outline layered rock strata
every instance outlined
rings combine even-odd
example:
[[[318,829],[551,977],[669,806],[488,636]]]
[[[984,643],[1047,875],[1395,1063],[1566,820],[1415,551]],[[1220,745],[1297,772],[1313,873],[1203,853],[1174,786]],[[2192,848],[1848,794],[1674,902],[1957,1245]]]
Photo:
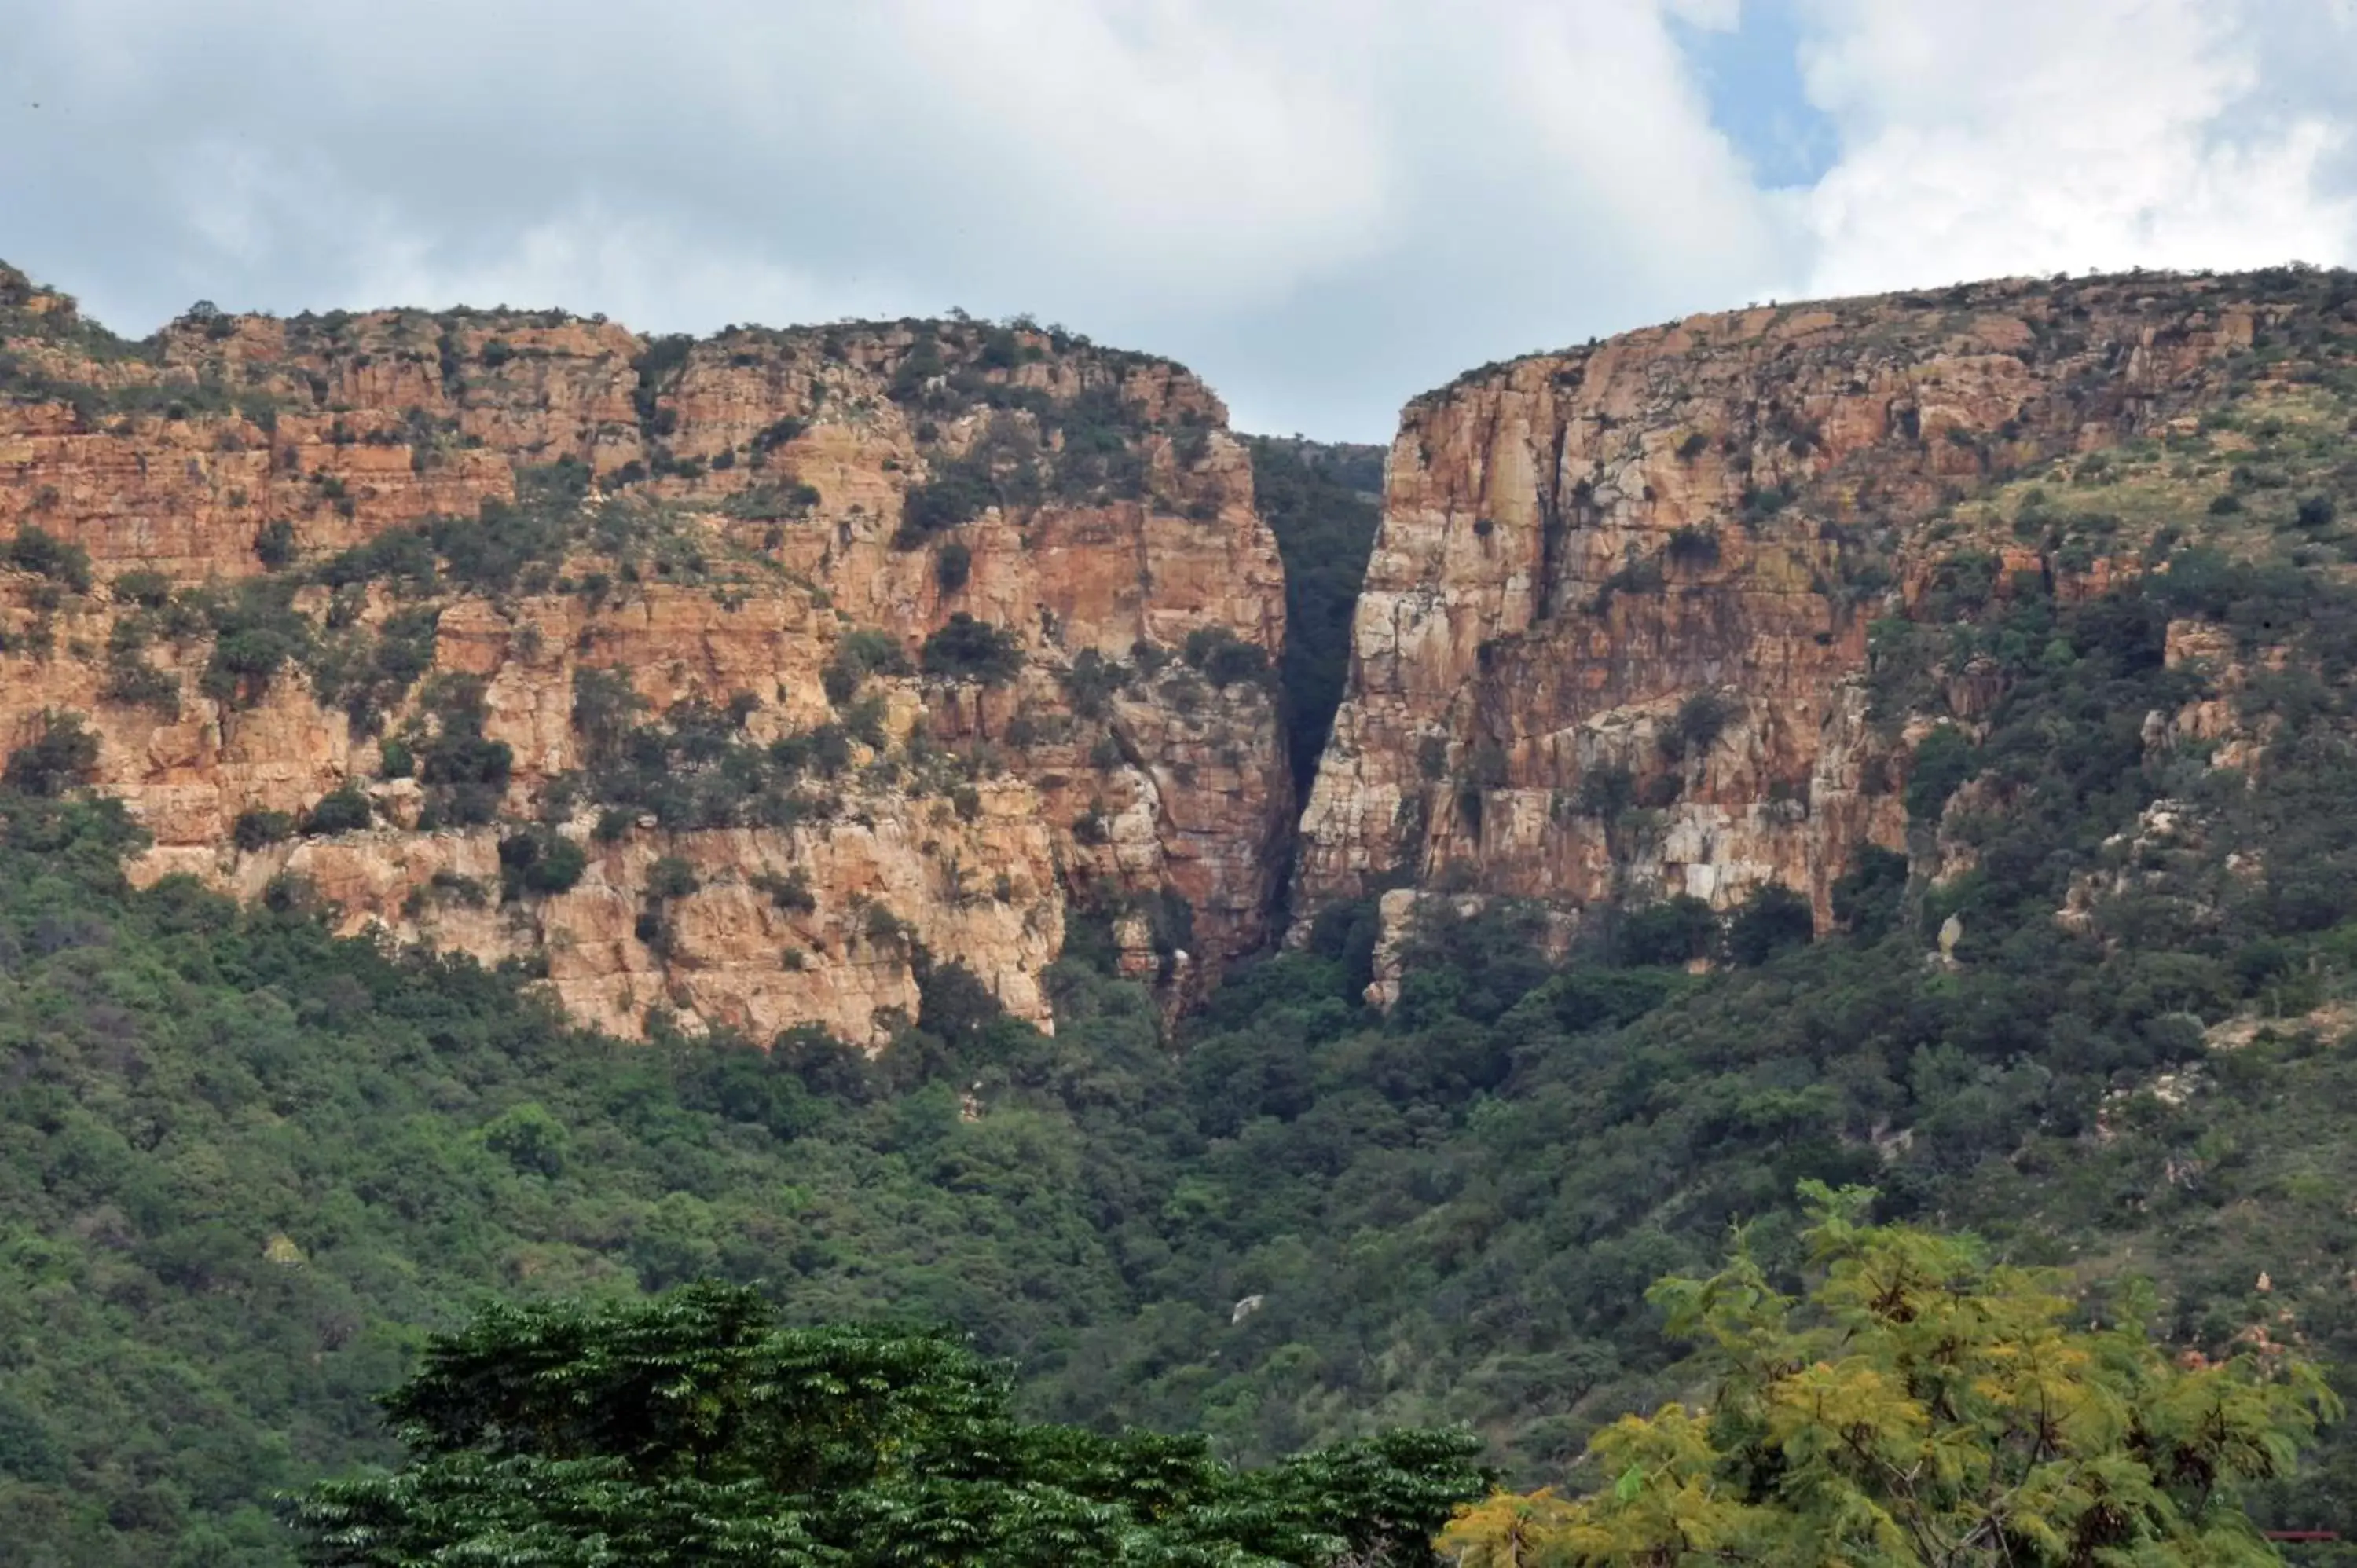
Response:
[[[1921,295],[1761,308],[1696,317],[1574,349],[1485,368],[1410,404],[1389,456],[1384,516],[1356,616],[1351,679],[1302,820],[1294,907],[1297,930],[1335,902],[1398,887],[1538,898],[1572,911],[1685,893],[1724,909],[1770,882],[1798,889],[1825,922],[1831,886],[1867,843],[1903,849],[1909,824],[1900,795],[1913,739],[1903,714],[1869,714],[1868,671],[1876,621],[1920,615],[1968,553],[2000,592],[2028,572],[2068,599],[2139,567],[2134,528],[2091,546],[2061,527],[2011,527],[1972,504],[2012,475],[2180,426],[2290,345],[2332,328],[2305,284],[2275,291],[2250,279],[2126,277],[2068,283],[2002,282]],[[1975,712],[1975,671],[1943,669],[1953,714]]]
[[[113,339],[59,296],[0,270],[1,743],[13,751],[79,721],[100,743],[84,780],[122,799],[155,837],[138,875],[187,872],[250,895],[291,873],[339,905],[348,926],[537,965],[577,1017],[628,1033],[657,1010],[757,1035],[809,1023],[870,1045],[918,1011],[922,967],[963,963],[1017,1015],[1049,1023],[1040,981],[1077,907],[1111,920],[1146,906],[1167,911],[1155,975],[1196,983],[1263,940],[1294,802],[1267,673],[1284,638],[1282,574],[1222,404],[1180,367],[1025,326],[910,322],[656,339],[562,314],[393,311],[278,319],[192,312],[145,344]],[[557,840],[580,850],[577,881],[520,874]]]

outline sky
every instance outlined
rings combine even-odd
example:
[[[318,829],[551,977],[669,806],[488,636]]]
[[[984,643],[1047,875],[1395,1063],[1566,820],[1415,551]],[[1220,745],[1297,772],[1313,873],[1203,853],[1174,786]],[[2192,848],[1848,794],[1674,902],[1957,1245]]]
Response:
[[[879,316],[1018,313],[1189,363],[1227,399],[1239,429],[1386,441],[1404,401],[1473,365],[1713,308],[2009,274],[2357,261],[2357,0],[0,0],[0,257],[70,293],[115,330],[141,336],[198,299],[279,313],[384,305],[562,306],[663,332]]]

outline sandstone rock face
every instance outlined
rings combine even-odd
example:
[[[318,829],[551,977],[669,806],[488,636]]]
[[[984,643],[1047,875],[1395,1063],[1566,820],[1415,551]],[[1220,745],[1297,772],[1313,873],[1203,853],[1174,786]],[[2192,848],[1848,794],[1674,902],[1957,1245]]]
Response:
[[[88,572],[13,546],[0,575],[0,746],[17,748],[75,714],[101,741],[91,784],[124,800],[156,839],[138,875],[188,872],[248,895],[291,873],[338,905],[350,927],[538,965],[576,1016],[633,1033],[654,1010],[766,1036],[807,1022],[872,1046],[918,1009],[921,962],[964,964],[1021,1016],[1049,1023],[1040,980],[1077,909],[1115,921],[1146,903],[1188,913],[1154,965],[1167,982],[1197,985],[1264,940],[1295,807],[1273,691],[1251,667],[1282,648],[1284,588],[1274,541],[1254,509],[1249,460],[1213,395],[1178,366],[1026,328],[913,322],[654,340],[563,314],[379,312],[290,319],[194,316],[135,346],[81,321],[68,301],[0,268],[0,542],[44,537],[88,554]],[[500,847],[577,844],[580,878],[561,891],[522,885]],[[349,785],[370,799],[369,825],[287,838],[285,829]],[[580,693],[600,679],[639,706],[592,736]]]
[[[1864,845],[1905,846],[1907,816],[1899,797],[1911,736],[1868,715],[1869,628],[1878,618],[1911,615],[1966,550],[1979,551],[2001,594],[2017,571],[2042,574],[2064,598],[2097,591],[2136,557],[2053,550],[2042,540],[1977,536],[1963,504],[2022,468],[2152,433],[2201,407],[2281,321],[2233,280],[2118,278],[2075,285],[1998,283],[1921,295],[1710,315],[1478,371],[1409,405],[1389,457],[1385,512],[1356,617],[1351,680],[1303,817],[1293,909],[1297,930],[1331,903],[1399,885],[1539,898],[1566,908],[1689,893],[1722,908],[1771,881],[1805,894],[1824,923],[1830,887]],[[1995,700],[1964,668],[1943,671],[1955,714]]]

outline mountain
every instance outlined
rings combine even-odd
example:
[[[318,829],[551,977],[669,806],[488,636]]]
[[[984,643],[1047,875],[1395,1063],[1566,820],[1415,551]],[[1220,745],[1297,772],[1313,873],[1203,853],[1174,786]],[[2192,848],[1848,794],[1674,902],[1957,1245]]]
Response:
[[[2292,269],[2242,276],[2017,282],[1713,317],[1477,371],[1407,407],[1353,632],[1351,672],[1303,815],[1289,951],[1217,993],[1185,1043],[1197,1126],[1169,1221],[1189,1268],[1257,1306],[1232,1327],[1149,1305],[1095,1339],[1082,1405],[1279,1446],[1373,1414],[1472,1421],[1538,1479],[1611,1415],[1681,1391],[1642,1290],[1660,1273],[1703,1267],[1731,1224],[1785,1267],[1798,1180],[1873,1185],[1884,1213],[1979,1230],[2007,1256],[2073,1267],[2100,1314],[2132,1273],[2154,1279],[2164,1328],[2190,1358],[2303,1347],[2346,1366],[2357,1351],[2347,1103],[2357,896],[2357,277]],[[2345,1445],[2276,1517],[2350,1530]]]
[[[1686,894],[1723,909],[1770,883],[1801,893],[1821,930],[1832,925],[1831,888],[1868,847],[1909,853],[1905,786],[1924,724],[1980,725],[2009,682],[1993,648],[1943,662],[1940,699],[1877,707],[1873,673],[1903,627],[1949,622],[1989,596],[2081,605],[2167,555],[2158,534],[2275,555],[2298,543],[2297,503],[2335,490],[2334,470],[2262,472],[2203,416],[2239,407],[2330,443],[2339,409],[2313,388],[2341,366],[2346,283],[2334,274],[2280,274],[2250,277],[2006,281],[1913,295],[1781,306],[1706,317],[1475,371],[1409,405],[1393,449],[1386,510],[1357,612],[1351,679],[1304,817],[1294,919],[1372,889],[1405,885],[1541,898],[1574,912]]]
[[[331,354],[285,324],[193,315],[145,346],[115,343],[27,284],[12,295],[0,489],[11,532],[0,881],[0,1509],[58,1563],[270,1562],[269,1491],[386,1455],[364,1397],[486,1294],[633,1293],[705,1273],[762,1285],[790,1316],[946,1320],[1018,1365],[1034,1415],[1201,1431],[1248,1460],[1392,1422],[1466,1421],[1520,1480],[1552,1479],[1599,1422],[1689,1389],[1643,1289],[1719,1256],[1732,1224],[1778,1278],[1794,1268],[1797,1181],[1873,1185],[1881,1214],[1977,1230],[1998,1255],[2072,1270],[2091,1314],[2147,1312],[2186,1359],[2303,1351],[2357,1365],[2357,277],[2295,270],[2017,283],[1710,317],[1481,371],[1409,405],[1375,501],[1364,453],[1231,437],[1182,372],[1013,325],[896,324],[682,344],[523,317],[352,317]],[[2357,1443],[2337,1434],[2258,1507],[2268,1522],[2357,1533]],[[358,435],[359,385],[441,388],[415,442]],[[1005,874],[1021,939],[951,890]],[[738,406],[698,385],[782,380]],[[754,931],[779,975],[728,956]]]
[[[1214,396],[1178,366],[1021,325],[914,321],[655,339],[559,313],[382,311],[272,320],[199,309],[136,345],[81,319],[69,298],[0,274],[0,528],[21,539],[0,618],[0,732],[22,745],[58,714],[80,714],[100,744],[86,780],[122,800],[156,839],[134,877],[188,872],[250,898],[279,876],[302,876],[361,925],[486,960],[530,960],[576,1018],[637,1034],[651,1009],[763,1034],[806,1023],[873,1045],[915,1010],[920,968],[963,964],[1014,1013],[1048,1024],[1039,978],[1074,913],[1121,926],[1132,966],[1181,996],[1265,938],[1294,803],[1271,666],[1284,642],[1284,585],[1274,539],[1254,507],[1251,461]]]

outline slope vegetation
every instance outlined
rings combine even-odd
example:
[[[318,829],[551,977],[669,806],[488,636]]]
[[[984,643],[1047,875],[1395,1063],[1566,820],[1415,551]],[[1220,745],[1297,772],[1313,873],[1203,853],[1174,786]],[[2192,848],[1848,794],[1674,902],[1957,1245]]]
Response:
[[[1598,896],[1526,897],[1491,830],[1521,811],[1520,749],[1493,786],[1443,732],[1432,796],[1459,813],[1440,865],[1384,864],[1310,887],[1294,950],[1235,965],[1170,1036],[1153,990],[1186,943],[1177,908],[1075,900],[1039,983],[1056,1033],[1014,1017],[948,947],[906,950],[912,1004],[873,1058],[812,1030],[688,1036],[658,1015],[632,1044],[571,1026],[522,961],[498,969],[348,936],[315,883],[265,877],[242,903],[156,868],[133,821],[88,799],[88,736],[70,723],[28,725],[8,758],[0,865],[0,1508],[36,1562],[272,1563],[282,1551],[263,1501],[271,1490],[388,1455],[366,1397],[408,1369],[418,1337],[490,1295],[633,1294],[705,1274],[759,1286],[789,1317],[946,1322],[1018,1366],[1022,1403],[1039,1418],[1200,1431],[1244,1463],[1395,1423],[1469,1422],[1520,1480],[1550,1480],[1600,1422],[1690,1386],[1641,1293],[1662,1273],[1705,1269],[1739,1222],[1772,1272],[1794,1262],[1796,1182],[1871,1183],[1883,1216],[1980,1229],[2002,1256],[2070,1270],[2091,1317],[2142,1310],[2186,1359],[2289,1347],[2357,1364],[2357,289],[2337,274],[2084,285],[2205,300],[2249,336],[2203,352],[2196,381],[2131,401],[2143,330],[2070,349],[2091,434],[1926,483],[1885,528],[1816,517],[1789,499],[1723,564],[1788,549],[1803,524],[1842,561],[1891,532],[1887,575],[1792,586],[1843,607],[1836,682],[1861,835],[1803,877],[1661,878],[1671,817],[1737,778],[1770,709],[1706,720],[1718,678],[1656,693],[1662,722],[1573,759],[1561,835],[1631,871]],[[2301,1477],[2260,1499],[2271,1523],[2357,1531],[2357,1441],[2330,1433]],[[1666,572],[1617,585],[1604,615],[1717,614]],[[1814,795],[1768,798],[1756,819],[1799,836],[1824,820]],[[1368,702],[1365,635],[1318,790]],[[1460,781],[1483,801],[1480,856],[1469,851]],[[1685,807],[1644,792],[1674,775]]]

